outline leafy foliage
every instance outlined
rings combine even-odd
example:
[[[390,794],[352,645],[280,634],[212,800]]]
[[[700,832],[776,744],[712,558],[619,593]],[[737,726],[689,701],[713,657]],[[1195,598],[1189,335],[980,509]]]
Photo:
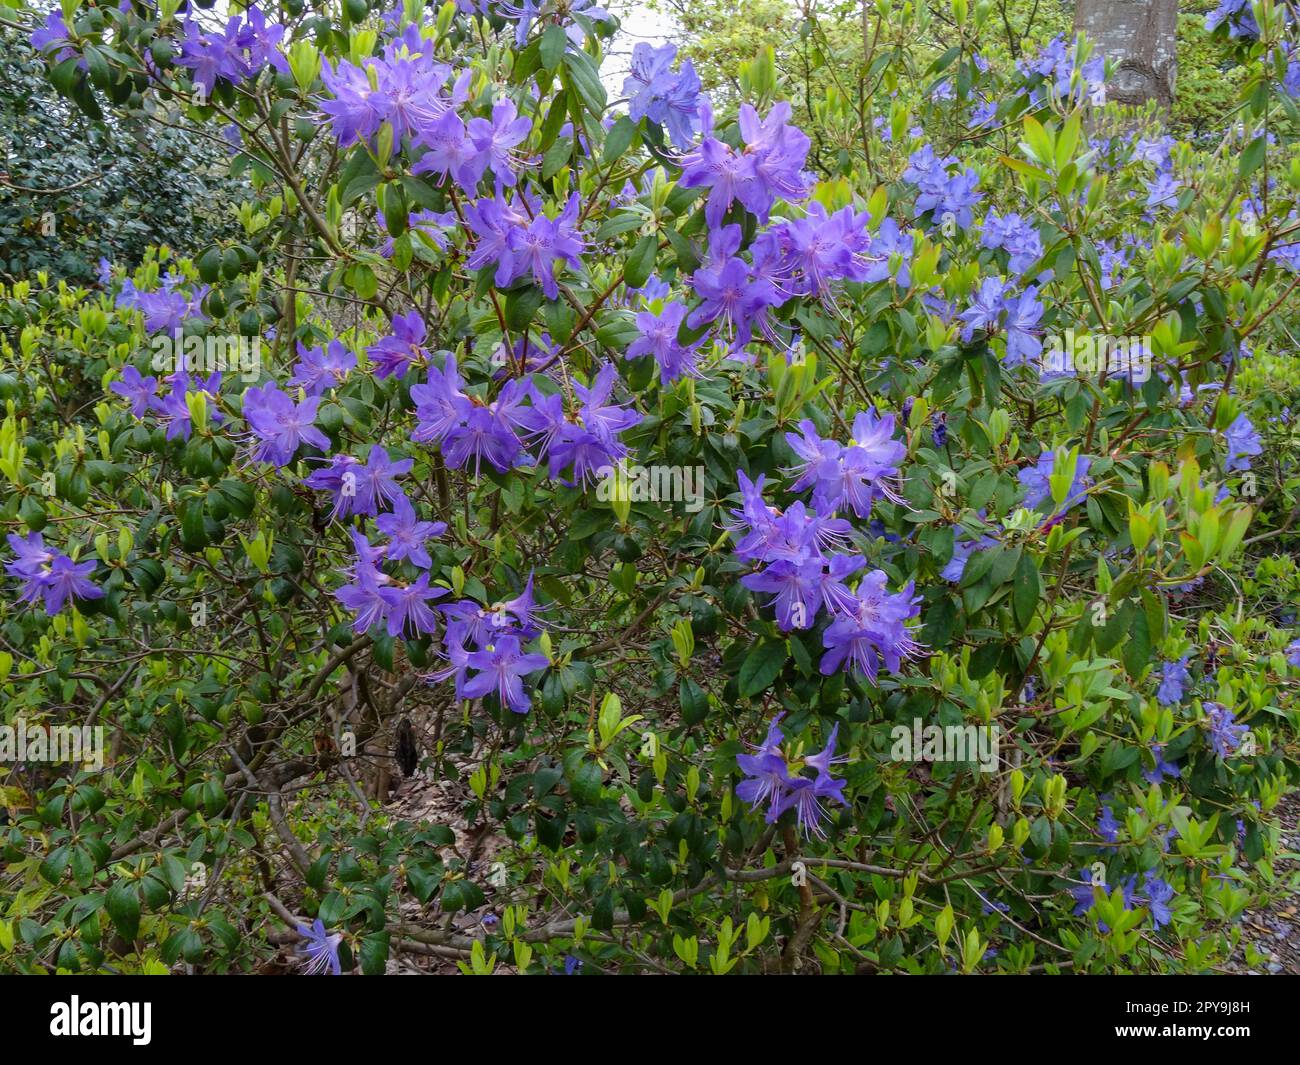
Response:
[[[208,135],[233,124],[240,231],[115,267],[96,290],[41,270],[4,287],[0,522],[8,533],[0,679],[8,727],[102,726],[103,766],[27,764],[2,779],[0,966],[10,970],[263,971],[293,942],[310,969],[382,973],[395,954],[451,957],[463,971],[1200,972],[1220,966],[1237,944],[1246,907],[1283,888],[1275,805],[1296,784],[1297,378],[1293,355],[1300,176],[1282,9],[1265,4],[1259,39],[1227,43],[1243,65],[1240,127],[1199,148],[1102,102],[1087,44],[1057,41],[1013,64],[987,6],[951,5],[952,47],[935,56],[905,45],[935,31],[928,8],[868,8],[850,73],[811,93],[770,49],[749,58],[711,112],[672,53],[642,53],[621,93],[598,75],[613,25],[589,5],[423,9],[292,3],[191,29],[170,1],[28,13],[54,85],[82,110],[140,118],[171,107]],[[386,778],[415,742],[418,775],[409,817],[387,806]],[[1139,338],[1118,368],[1076,338]],[[778,102],[801,90],[811,123],[805,138]]]

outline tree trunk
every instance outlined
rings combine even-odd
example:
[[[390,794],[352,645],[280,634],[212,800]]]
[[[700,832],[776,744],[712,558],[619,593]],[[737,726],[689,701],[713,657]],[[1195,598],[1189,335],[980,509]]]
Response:
[[[1172,104],[1176,69],[1176,46],[1178,11],[1178,0],[1076,0],[1074,31],[1085,33],[1105,59],[1116,62],[1117,70],[1106,86],[1107,99],[1118,103],[1139,105],[1153,99],[1166,109]]]

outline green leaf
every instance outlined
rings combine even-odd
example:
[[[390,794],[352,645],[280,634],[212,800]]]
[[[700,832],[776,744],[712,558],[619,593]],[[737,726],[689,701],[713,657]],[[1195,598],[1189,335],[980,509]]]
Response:
[[[1027,627],[1033,616],[1041,596],[1041,592],[1038,569],[1032,557],[1027,553],[1022,553],[1013,578],[1012,605],[1017,624],[1023,629]]]
[[[539,51],[542,66],[548,71],[555,71],[560,64],[564,57],[567,45],[567,38],[565,30],[560,25],[552,24],[546,30],[541,40]]]
[[[612,163],[624,154],[628,149],[637,133],[637,127],[628,116],[622,116],[616,121],[607,134],[604,147],[604,160],[607,165]]]
[[[742,698],[749,698],[767,689],[779,675],[786,661],[787,653],[784,641],[766,640],[761,642],[750,651],[741,667],[738,680],[739,692]]]
[[[137,938],[141,909],[138,893],[135,883],[125,880],[118,880],[110,888],[106,897],[106,909],[117,931],[122,938],[129,941]]]
[[[563,61],[569,76],[569,84],[579,95],[589,111],[598,118],[603,114],[607,101],[607,94],[598,72],[591,58],[584,51],[565,53]]]
[[[1242,178],[1249,175],[1262,164],[1266,149],[1266,136],[1262,134],[1250,143],[1242,154],[1239,163],[1239,173]]]
[[[360,952],[362,971],[364,975],[375,976],[384,974],[389,951],[390,935],[387,931],[371,933],[362,939]]]
[[[506,298],[505,315],[508,327],[515,332],[521,332],[527,328],[540,306],[544,298],[542,290],[534,285],[528,285],[508,293]]]
[[[640,288],[646,283],[653,268],[658,247],[658,238],[656,234],[649,234],[641,239],[627,258],[624,270],[624,280],[627,288]]]

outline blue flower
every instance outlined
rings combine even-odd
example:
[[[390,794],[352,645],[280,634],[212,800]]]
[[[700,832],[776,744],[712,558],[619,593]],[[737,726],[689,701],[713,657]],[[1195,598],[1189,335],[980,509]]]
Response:
[[[297,931],[304,941],[297,948],[298,952],[303,958],[303,970],[308,975],[321,975],[327,972],[333,975],[341,975],[341,967],[339,957],[339,948],[342,938],[341,933],[327,934],[325,926],[318,917],[310,927],[299,925]]]
[[[1237,723],[1232,710],[1218,703],[1206,702],[1203,706],[1209,718],[1209,742],[1218,757],[1226,758],[1238,748],[1244,735],[1249,729],[1247,725]]]
[[[1161,705],[1173,705],[1182,701],[1185,696],[1185,686],[1191,683],[1191,677],[1186,665],[1190,656],[1186,655],[1176,662],[1162,662],[1162,678],[1157,693],[1157,698]]]

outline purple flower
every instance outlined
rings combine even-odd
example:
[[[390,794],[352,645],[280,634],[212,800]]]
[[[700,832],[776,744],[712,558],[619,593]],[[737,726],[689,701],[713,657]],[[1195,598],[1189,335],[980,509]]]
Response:
[[[964,230],[973,227],[972,207],[982,198],[977,190],[978,177],[973,170],[968,169],[956,175],[950,175],[949,169],[959,164],[955,156],[937,157],[931,146],[925,145],[910,157],[909,165],[901,177],[919,188],[915,209],[918,215],[928,214],[937,221],[951,215],[953,223]]]
[[[1042,257],[1044,249],[1037,229],[1028,221],[1015,212],[1002,217],[991,210],[985,219],[982,227],[981,246],[990,249],[1003,249],[1010,257],[1008,267],[1014,274],[1022,274],[1032,266]]]
[[[243,413],[251,428],[261,441],[253,451],[253,460],[283,467],[290,463],[299,446],[305,443],[323,450],[329,448],[329,441],[323,432],[313,426],[320,398],[310,397],[297,404],[272,382],[262,388],[249,388],[244,396]]]
[[[433,442],[441,444],[463,423],[470,406],[470,401],[464,391],[454,355],[448,355],[443,369],[429,366],[427,384],[411,386],[411,397],[416,406],[417,426],[410,438],[415,442]]]
[[[58,7],[49,11],[42,26],[33,31],[30,39],[32,47],[38,52],[44,52],[59,46],[69,45],[69,30]],[[60,63],[76,54],[72,47],[61,47],[54,60]],[[78,65],[84,68],[85,64],[84,58]]]
[[[375,366],[375,376],[381,379],[391,376],[404,377],[415,363],[425,363],[428,354],[423,345],[426,333],[426,324],[418,311],[413,310],[405,315],[395,315],[392,320],[393,333],[367,348],[367,356]]]
[[[1143,771],[1143,778],[1153,784],[1161,784],[1166,776],[1173,778],[1181,778],[1181,770],[1179,766],[1165,761],[1163,757],[1164,744],[1152,744],[1151,751],[1154,761],[1154,768]]]
[[[326,467],[312,473],[303,483],[309,487],[333,492],[335,499],[331,518],[345,518],[353,514],[377,515],[382,507],[389,506],[404,495],[395,478],[408,472],[414,464],[412,459],[391,461],[386,450],[379,445],[373,445],[365,465],[355,458],[345,454],[335,454]]]
[[[1046,450],[1041,453],[1035,465],[1019,469],[1017,478],[1027,491],[1021,505],[1028,509],[1048,513],[1043,509],[1052,503],[1050,479],[1053,473],[1056,455],[1054,451]],[[1080,455],[1077,459],[1073,478],[1064,501],[1057,513],[1064,513],[1085,497],[1089,457]]]
[[[623,91],[628,97],[629,116],[635,123],[645,118],[667,129],[672,142],[680,149],[689,148],[700,125],[698,112],[699,104],[700,82],[689,59],[682,64],[680,72],[675,73],[670,69],[678,49],[671,43],[657,48],[645,42],[638,42],[633,49],[630,72],[623,85]]]
[[[802,170],[811,143],[807,136],[788,123],[791,111],[787,102],[776,103],[766,120],[760,120],[754,108],[747,103],[740,108],[738,122],[746,147],[741,154],[712,136],[712,115],[706,101],[701,101],[699,108],[705,136],[699,147],[683,156],[680,184],[685,188],[709,188],[710,192],[705,211],[706,222],[711,229],[719,225],[733,202],[738,201],[764,224],[776,199],[799,201],[807,195],[809,184]]]
[[[196,380],[183,371],[179,371],[166,378],[171,387],[167,395],[151,401],[151,407],[166,427],[165,439],[172,440],[179,437],[188,441],[192,433],[192,421],[186,397],[189,393],[202,392],[208,396],[209,416],[213,422],[221,422],[221,415],[212,409],[218,396],[222,377],[220,372],[213,373],[205,380]]]
[[[1115,819],[1111,804],[1104,804],[1098,820],[1098,831],[1104,840],[1110,843],[1115,843],[1118,839],[1118,832],[1122,825]]]
[[[581,404],[575,423],[564,418],[562,401],[557,396],[543,397],[534,389],[531,393],[534,405],[520,413],[518,422],[529,435],[542,441],[542,454],[547,461],[550,476],[557,477],[565,467],[572,467],[572,484],[585,484],[605,478],[629,451],[620,439],[620,433],[642,422],[642,414],[610,401],[618,376],[613,364],[605,363],[590,386],[574,383],[574,391]]]
[[[1036,298],[1037,289],[1031,286],[1016,297],[1006,299],[1004,306],[1006,313],[1005,327],[1006,331],[1005,351],[1003,362],[1008,368],[1030,363],[1041,355],[1042,347],[1036,327],[1044,312],[1044,305]]]
[[[455,469],[467,468],[472,462],[476,477],[480,472],[484,459],[498,472],[506,472],[518,464],[530,462],[515,431],[519,410],[528,391],[528,385],[516,378],[505,383],[495,400],[485,404],[474,396],[460,407],[461,420],[444,439],[443,448],[447,464]]]
[[[818,772],[815,777],[810,778],[806,776],[786,777],[786,792],[779,809],[779,814],[791,809],[796,811],[796,824],[806,837],[815,836],[820,839],[826,838],[822,823],[828,817],[822,800],[833,800],[844,806],[849,806],[842,793],[846,783],[843,779],[835,778],[826,773]]]
[[[559,294],[555,273],[556,263],[563,261],[576,271],[583,267],[579,257],[584,248],[584,244],[576,229],[580,201],[576,191],[570,197],[560,215],[553,220],[541,213],[523,230],[514,232],[512,246],[516,272],[515,277],[531,272],[535,283],[541,286],[547,299],[557,299]]]
[[[286,72],[287,64],[277,47],[284,34],[284,27],[278,24],[268,24],[263,14],[255,8],[249,8],[247,21],[240,15],[231,16],[222,32],[207,31],[192,16],[185,24],[186,33],[176,64],[191,70],[194,84],[203,88],[210,98],[217,78],[236,83],[254,77],[267,65]]]
[[[754,325],[764,328],[767,308],[777,302],[776,294],[770,282],[765,279],[752,277],[749,265],[738,257],[732,257],[720,268],[704,267],[691,276],[691,285],[702,301],[691,313],[686,323],[693,329],[720,319],[734,351],[744,347],[751,338]]]
[[[450,677],[455,677],[455,690],[457,698],[465,698],[463,690],[469,667],[469,658],[470,652],[465,645],[470,636],[468,628],[464,623],[453,620],[447,623],[444,633],[442,655],[449,663],[446,668],[432,672],[425,678],[430,682],[439,682]],[[443,607],[444,614],[451,608]]]
[[[469,654],[468,665],[479,672],[465,683],[464,692],[465,698],[481,698],[490,693],[495,693],[503,706],[516,713],[526,713],[532,704],[524,689],[521,678],[549,665],[549,661],[544,654],[523,652],[518,637],[506,634],[497,637],[483,649]]]
[[[465,223],[475,238],[474,249],[466,261],[466,266],[473,271],[495,264],[496,270],[494,277],[495,284],[501,289],[510,285],[520,272],[516,268],[513,247],[518,229],[529,221],[526,213],[511,204],[499,193],[493,198],[482,198],[464,207]]]
[[[1001,318],[1005,308],[1005,294],[1008,288],[1005,282],[997,278],[989,277],[982,280],[972,299],[970,307],[958,316],[965,325],[962,332],[962,340],[969,342],[977,331],[993,332],[1000,327]]]
[[[785,715],[782,711],[770,722],[768,732],[762,744],[756,747],[753,755],[737,755],[738,766],[747,778],[736,787],[736,796],[756,809],[764,803],[768,804],[767,821],[776,822],[787,776],[785,761],[779,750],[784,737],[779,723]]]
[[[339,340],[331,340],[326,349],[305,347],[300,341],[297,346],[299,361],[293,366],[293,373],[287,384],[301,386],[309,396],[317,397],[341,384],[348,374],[357,364],[357,356]]]
[[[1169,905],[1176,895],[1174,888],[1156,875],[1155,870],[1144,873],[1143,892],[1142,900],[1148,908],[1154,925],[1158,929],[1169,923],[1172,918],[1172,912]]]
[[[1218,757],[1224,759],[1237,750],[1243,737],[1249,730],[1248,725],[1236,723],[1233,711],[1223,705],[1213,702],[1207,702],[1203,704],[1209,720],[1209,742]]]
[[[625,358],[632,359],[651,354],[659,368],[661,384],[665,387],[682,376],[700,376],[696,366],[698,340],[685,346],[679,342],[678,335],[687,313],[685,305],[677,301],[670,301],[657,315],[648,311],[637,313],[636,324],[640,334],[627,349]]]
[[[881,282],[893,278],[899,286],[906,288],[910,286],[910,264],[914,250],[914,238],[910,232],[904,233],[893,218],[885,218],[878,232],[869,238],[867,250],[865,254],[867,265],[863,280],[869,283]]]
[[[833,295],[833,282],[840,280],[860,282],[868,280],[873,262],[869,252],[871,240],[867,230],[869,215],[847,206],[829,215],[821,203],[815,201],[808,205],[806,217],[779,220],[757,238],[753,247],[756,276],[768,279],[784,300],[797,295],[814,295],[829,302]]]
[[[121,379],[110,384],[109,390],[127,400],[134,418],[143,418],[153,405],[158,392],[158,382],[155,376],[144,377],[134,366],[128,364],[122,368]]]
[[[1163,662],[1161,682],[1157,692],[1157,698],[1161,705],[1173,705],[1182,701],[1185,696],[1185,686],[1191,683],[1191,676],[1186,666],[1190,656],[1185,654],[1181,659],[1175,662]]]
[[[1221,25],[1227,24],[1229,37],[1255,41],[1259,36],[1259,26],[1255,19],[1250,0],[1219,0],[1218,7],[1206,16],[1205,25],[1211,32]]]
[[[485,152],[475,143],[462,119],[454,110],[448,109],[421,130],[415,142],[426,149],[411,169],[418,174],[434,174],[445,177],[449,175],[469,196],[474,193],[486,167],[487,159]]]
[[[448,590],[440,587],[430,587],[430,573],[424,572],[413,582],[407,585],[390,584],[380,589],[379,594],[388,607],[387,622],[387,632],[392,637],[405,636],[413,637],[423,634],[432,634],[436,629],[436,613],[426,604],[448,594]]]
[[[863,577],[856,591],[855,601],[823,632],[823,646],[827,649],[820,662],[821,674],[828,675],[847,665],[874,685],[882,663],[891,673],[899,670],[903,659],[914,657],[921,648],[911,637],[905,622],[919,614],[919,597],[914,596],[914,587],[910,582],[898,593],[889,593],[886,587],[887,575],[881,570],[874,570]]]
[[[1228,458],[1225,464],[1225,471],[1247,470],[1251,468],[1250,457],[1262,454],[1262,441],[1248,417],[1241,413],[1231,424],[1223,435],[1228,448]]]
[[[1300,668],[1300,637],[1290,643],[1285,650],[1287,661],[1293,668]]]
[[[357,552],[356,560],[342,573],[351,581],[341,586],[332,593],[336,599],[354,614],[353,632],[364,633],[377,624],[385,623],[388,616],[389,604],[382,591],[390,582],[390,578],[375,566],[382,557],[382,549],[371,548],[364,535],[352,529],[352,539]]]
[[[532,639],[540,630],[532,615],[539,610],[533,593],[534,583],[534,576],[531,571],[524,588],[519,595],[509,600],[501,600],[494,603],[486,610],[486,616],[490,626],[490,635],[496,635],[512,626],[525,639]]]
[[[13,533],[7,535],[6,540],[16,555],[16,559],[5,564],[7,572],[11,575],[29,579],[39,577],[48,572],[48,568],[56,556],[55,552],[46,547],[40,532],[29,532],[25,538]]]
[[[390,540],[385,557],[394,562],[406,559],[418,568],[427,569],[432,565],[432,561],[424,546],[425,542],[446,532],[447,526],[445,522],[434,522],[420,521],[413,506],[404,494],[394,501],[392,512],[378,516],[375,523],[378,530]]]
[[[740,584],[754,591],[775,593],[775,598],[772,602],[775,608],[779,627],[784,631],[811,627],[822,602],[823,559],[817,557],[798,562],[782,561],[774,562],[760,572],[743,576]]]
[[[784,714],[778,714],[769,725],[766,737],[753,755],[737,755],[737,764],[746,777],[736,788],[736,796],[756,810],[762,805],[767,805],[765,817],[768,823],[775,823],[784,811],[794,809],[798,828],[807,836],[825,837],[822,823],[826,817],[823,801],[829,799],[848,806],[842,794],[846,782],[831,775],[831,766],[846,759],[834,757],[838,723],[832,728],[826,747],[817,754],[804,758],[793,773],[780,747],[784,737],[779,725]],[[815,776],[807,776],[803,769],[813,769]]]
[[[327,934],[325,926],[318,917],[311,926],[297,926],[297,932],[305,941],[298,945],[297,949],[303,960],[304,972],[308,975],[321,975],[327,973],[334,975],[341,975],[341,967],[339,957],[339,949],[342,939],[341,933]]]
[[[1093,886],[1091,870],[1084,868],[1079,871],[1080,883],[1073,886],[1068,890],[1075,900],[1075,906],[1072,912],[1072,916],[1081,916],[1092,909],[1096,901],[1096,888],[1100,887],[1104,892],[1109,893],[1109,887],[1105,884]]]
[[[62,552],[45,552],[39,538],[22,541],[12,533],[7,539],[18,555],[18,559],[6,564],[6,571],[25,580],[26,584],[19,597],[19,603],[33,603],[41,597],[47,615],[53,616],[61,612],[68,600],[96,600],[103,597],[104,591],[86,578],[97,568],[94,560],[78,564]],[[47,558],[47,564],[37,561]]]
[[[400,44],[389,44],[382,58],[368,60],[365,69],[341,60],[333,70],[327,65],[321,72],[322,81],[333,98],[319,104],[341,146],[346,147],[358,141],[369,143],[384,122],[390,123],[396,142],[408,135],[416,136],[439,118],[452,102],[439,93],[451,73],[451,68],[435,61],[419,37],[417,33],[403,38]]]
[[[116,301],[118,307],[139,309],[144,315],[146,331],[151,333],[164,332],[174,335],[180,331],[187,320],[205,321],[206,317],[200,309],[202,301],[207,296],[208,286],[199,286],[189,298],[184,293],[167,286],[155,292],[142,292],[129,282],[123,288]]]
[[[895,438],[896,416],[892,413],[879,417],[874,410],[860,412],[854,419],[852,442],[843,448],[834,441],[821,439],[813,422],[806,419],[799,424],[801,436],[788,432],[785,439],[804,463],[794,468],[801,475],[790,490],[797,492],[813,486],[812,504],[821,513],[832,513],[847,505],[861,519],[869,516],[874,499],[885,497],[898,501],[898,496],[887,482],[898,475],[900,464],[906,454],[906,445]]]
[[[774,105],[765,119],[760,119],[756,110],[748,104],[741,105],[736,120],[746,146],[745,153],[752,161],[751,180],[739,190],[740,201],[765,224],[772,205],[778,199],[794,202],[803,200],[811,190],[812,182],[802,169],[812,142],[803,132],[789,122],[792,111],[790,103],[782,100]]]
[[[490,168],[499,186],[513,186],[516,182],[514,167],[515,159],[511,149],[527,138],[532,128],[531,118],[519,116],[515,103],[507,98],[494,103],[491,120],[476,117],[469,122],[468,135],[473,141],[483,164],[478,168],[481,175],[484,168]]]

